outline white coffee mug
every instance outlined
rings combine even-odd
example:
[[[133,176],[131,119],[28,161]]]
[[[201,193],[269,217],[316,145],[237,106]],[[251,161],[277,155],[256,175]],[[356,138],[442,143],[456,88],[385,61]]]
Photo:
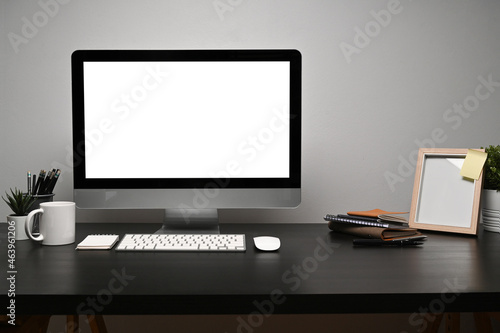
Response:
[[[29,213],[26,219],[25,230],[29,238],[36,241],[42,242],[43,245],[61,245],[70,244],[75,242],[75,202],[57,201],[40,203],[40,208],[34,210]],[[32,235],[31,229],[32,231],[33,218],[36,214],[40,214],[40,235],[36,237]]]

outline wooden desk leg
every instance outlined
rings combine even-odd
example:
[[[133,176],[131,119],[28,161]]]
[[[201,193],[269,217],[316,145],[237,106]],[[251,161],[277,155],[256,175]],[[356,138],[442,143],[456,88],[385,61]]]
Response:
[[[6,316],[0,315],[0,332],[4,332],[19,333],[23,332],[38,333],[45,333],[47,332],[51,316],[49,315],[28,315],[24,316],[22,315],[16,316],[15,325],[7,324],[10,318]]]
[[[459,333],[460,331],[460,313],[446,313],[446,325],[445,332],[455,333]]]
[[[92,316],[88,315],[87,317],[88,319],[90,328],[92,333],[107,333],[107,331],[104,320],[102,315],[98,315]]]
[[[67,315],[66,322],[66,328],[68,333],[78,333],[79,331],[79,316],[77,315]]]
[[[441,314],[436,314],[434,315],[435,319],[431,322],[427,322],[423,324],[426,326],[421,326],[423,327],[419,329],[419,332],[426,333],[438,333],[438,332],[443,316],[442,312]]]
[[[487,313],[483,312],[479,313],[479,312],[473,312],[476,330],[476,332],[487,333],[493,333],[493,330],[491,324],[490,315]]]
[[[500,312],[489,312],[488,314],[490,318],[492,318],[500,322]]]

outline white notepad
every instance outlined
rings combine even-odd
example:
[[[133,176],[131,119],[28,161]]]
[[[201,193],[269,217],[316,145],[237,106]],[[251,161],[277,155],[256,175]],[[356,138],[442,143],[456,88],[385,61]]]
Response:
[[[77,245],[76,249],[81,250],[106,250],[110,249],[115,245],[119,238],[119,235],[88,235],[84,240]]]

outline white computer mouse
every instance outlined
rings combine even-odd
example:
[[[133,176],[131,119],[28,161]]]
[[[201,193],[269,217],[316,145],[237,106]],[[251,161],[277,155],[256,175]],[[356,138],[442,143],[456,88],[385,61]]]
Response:
[[[281,244],[280,239],[276,237],[270,236],[259,236],[253,238],[254,242],[256,248],[262,251],[275,251],[279,249]]]

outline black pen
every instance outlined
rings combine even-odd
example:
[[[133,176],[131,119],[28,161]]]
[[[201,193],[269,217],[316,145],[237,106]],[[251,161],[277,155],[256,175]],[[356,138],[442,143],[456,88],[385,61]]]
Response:
[[[354,239],[353,241],[353,245],[372,246],[395,246],[399,247],[404,246],[412,246],[421,245],[424,243],[423,242],[415,240],[393,240],[371,239]]]
[[[32,193],[32,187],[31,189],[32,181],[31,173],[29,170],[27,173],[27,195],[31,195]]]
[[[33,174],[32,176],[32,180],[31,195],[35,195],[36,194],[35,192],[36,178],[37,178],[36,174]]]
[[[55,169],[52,170],[47,172],[44,182],[41,187],[41,193],[39,194],[47,194],[47,191],[50,184],[55,174]]]
[[[43,182],[45,178],[45,170],[42,169],[39,174],[36,184],[33,190],[33,192],[35,195],[40,194],[39,192],[41,185]]]
[[[353,219],[357,220],[375,222],[380,222],[382,221],[378,218],[369,217],[352,215],[348,215],[338,214],[337,216],[341,218]]]
[[[60,169],[57,169],[47,188],[47,194],[52,194],[53,190],[60,175],[61,171]]]

